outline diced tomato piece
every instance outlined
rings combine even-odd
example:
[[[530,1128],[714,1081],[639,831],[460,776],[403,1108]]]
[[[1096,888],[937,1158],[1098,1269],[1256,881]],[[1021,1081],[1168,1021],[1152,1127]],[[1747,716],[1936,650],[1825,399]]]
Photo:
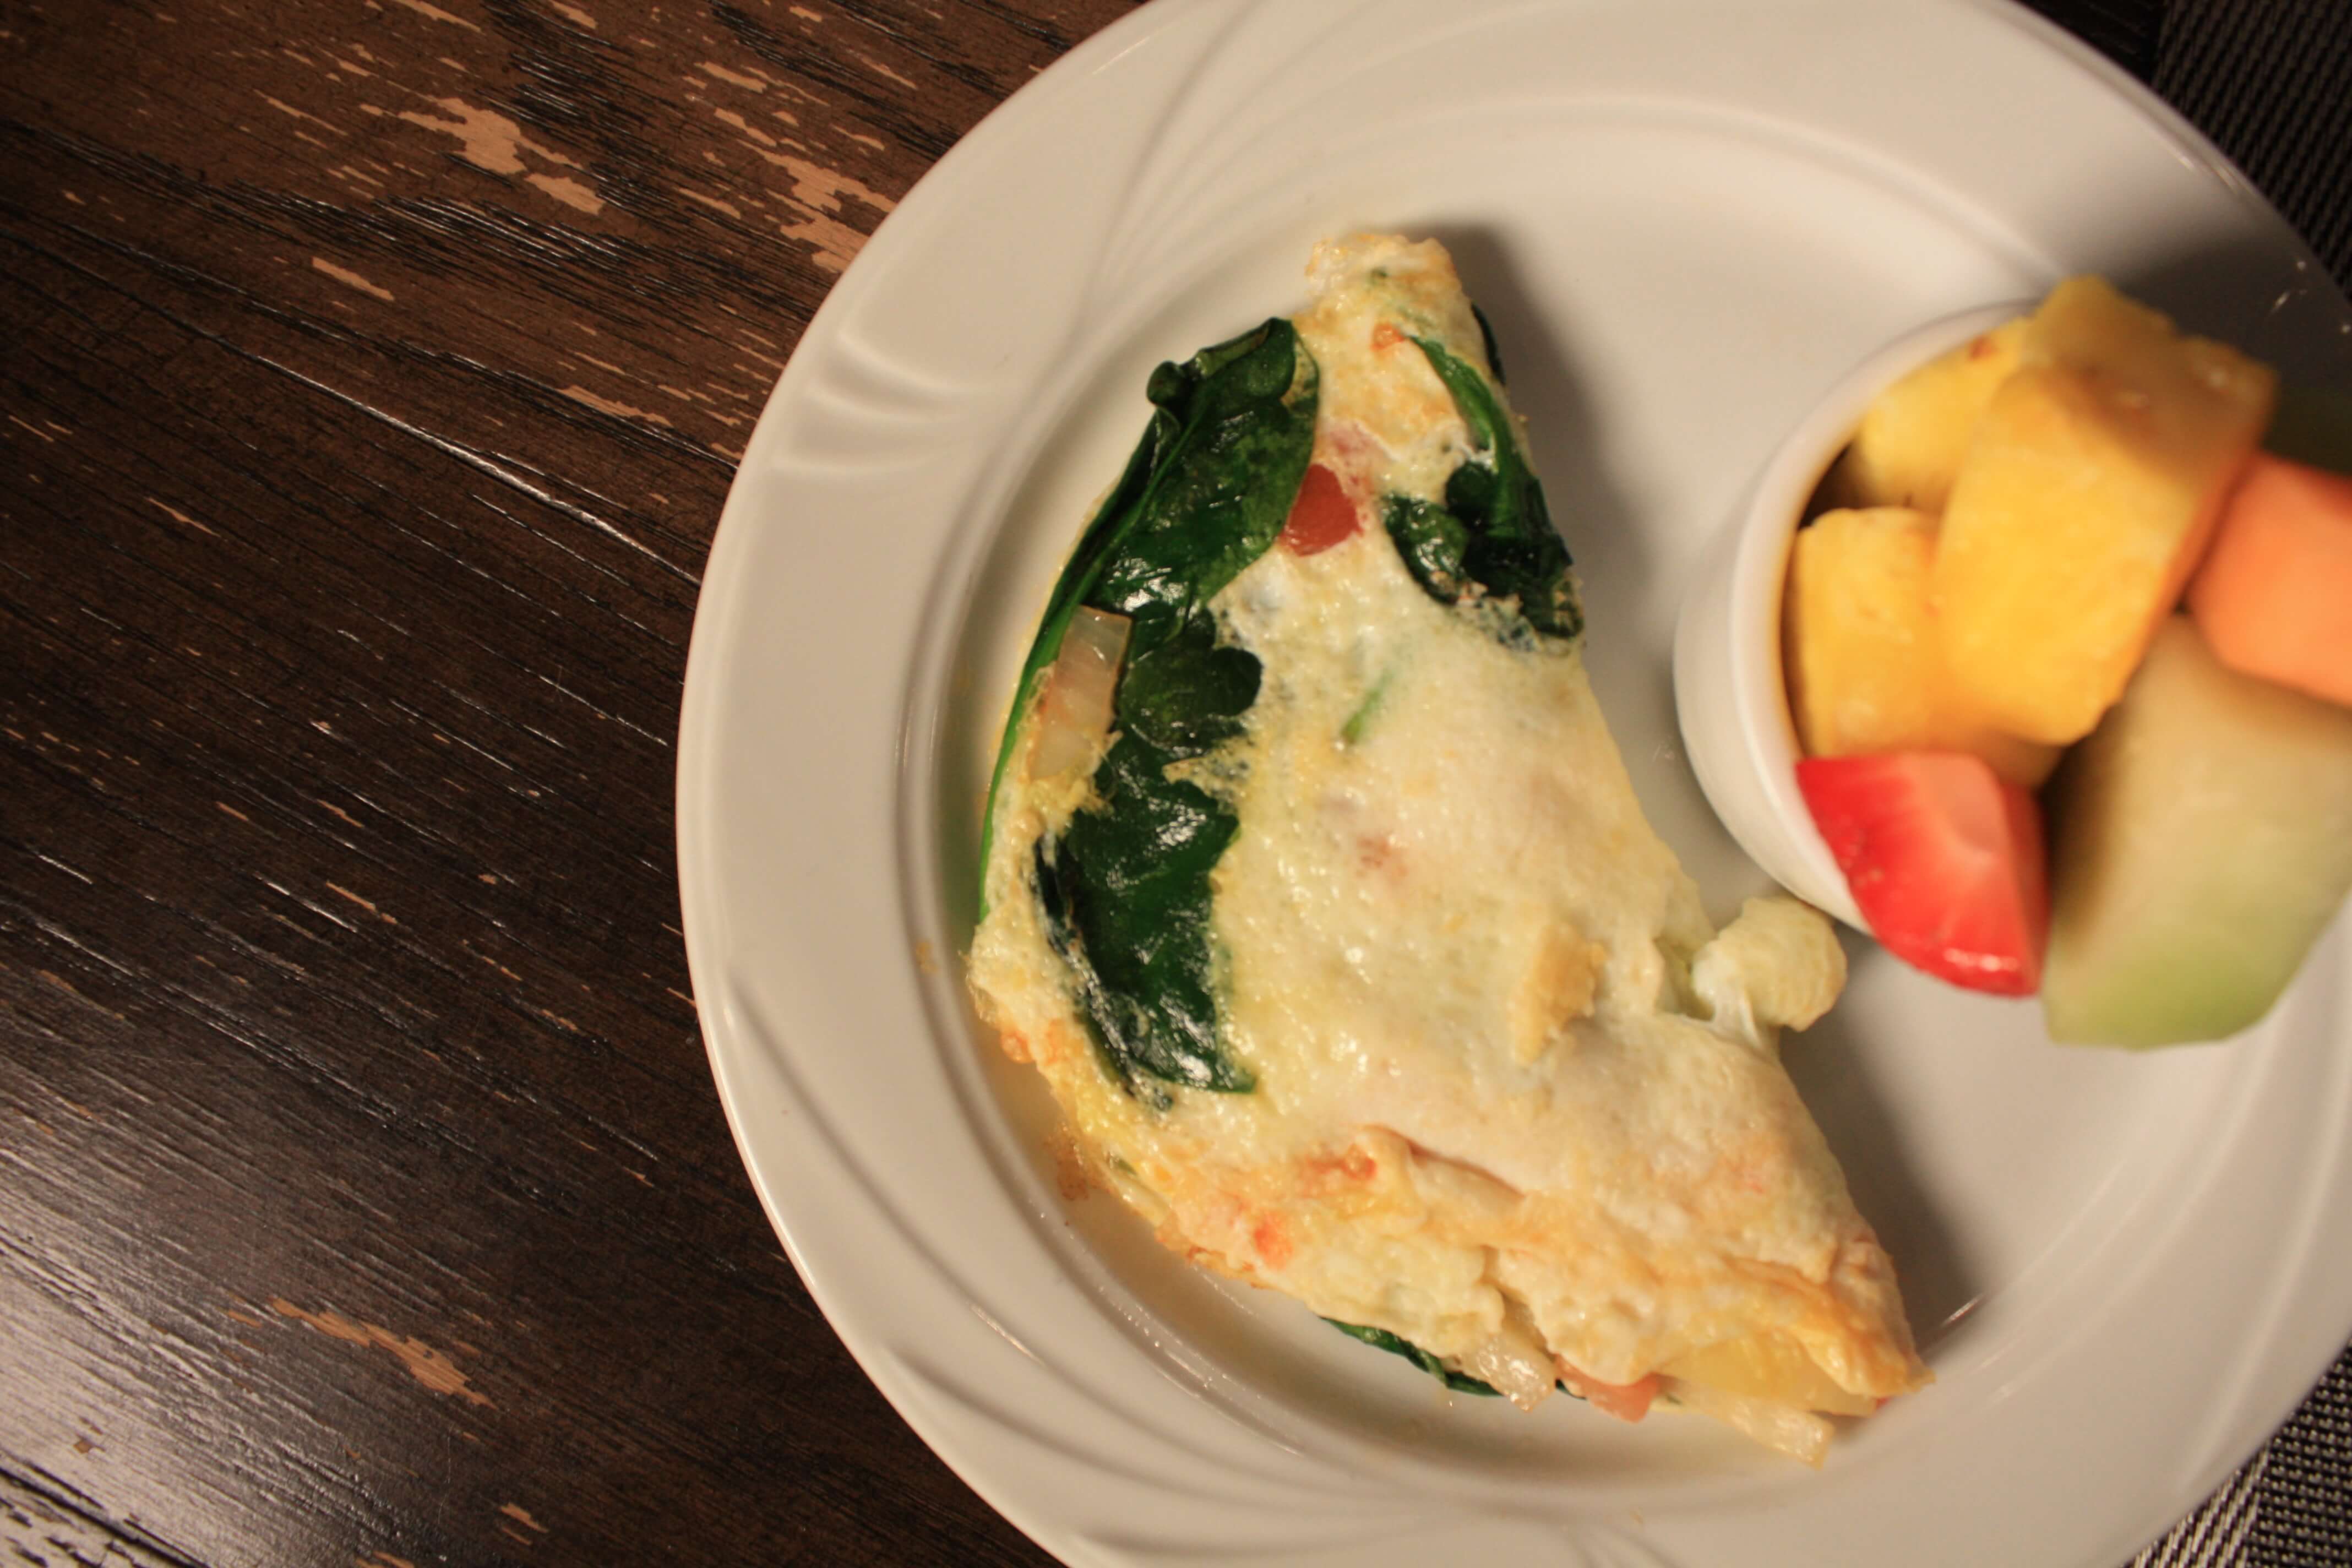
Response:
[[[1328,468],[1318,463],[1310,465],[1279,537],[1279,542],[1298,555],[1311,555],[1344,542],[1357,531],[1360,523],[1354,503],[1348,498],[1336,475]]]
[[[1922,752],[1801,760],[1797,765],[1800,788],[1872,931],[1898,958],[1957,985],[2010,996],[2037,992],[2049,920],[2044,843],[2039,809],[2028,792],[2000,778],[1981,758],[1963,753]]]
[[[1267,1213],[1257,1218],[1251,1231],[1253,1245],[1260,1257],[1268,1266],[1277,1270],[1287,1267],[1294,1255],[1294,1248],[1280,1214]]]
[[[1587,1401],[1596,1410],[1630,1423],[1642,1421],[1661,1388],[1661,1381],[1656,1373],[1647,1374],[1632,1384],[1623,1385],[1603,1383],[1570,1368],[1563,1368],[1561,1380],[1572,1393]]]

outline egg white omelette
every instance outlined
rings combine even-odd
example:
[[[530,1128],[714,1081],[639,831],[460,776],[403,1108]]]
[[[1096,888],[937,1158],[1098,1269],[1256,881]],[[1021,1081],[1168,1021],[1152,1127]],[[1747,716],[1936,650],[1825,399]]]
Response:
[[[1689,879],[1644,819],[1585,675],[1576,590],[1479,319],[1438,244],[1363,235],[1318,247],[1308,309],[1154,374],[1150,428],[1063,572],[1015,697],[987,814],[982,914],[969,959],[971,993],[1010,1054],[1044,1074],[1091,1170],[1199,1266],[1273,1289],[1465,1388],[1533,1406],[1560,1386],[1627,1420],[1663,1402],[1713,1414],[1773,1447],[1818,1463],[1832,1423],[1925,1384],[1889,1263],[1776,1056],[1779,1028],[1811,1024],[1843,985],[1843,960],[1824,918],[1790,900],[1754,900],[1718,934]]]

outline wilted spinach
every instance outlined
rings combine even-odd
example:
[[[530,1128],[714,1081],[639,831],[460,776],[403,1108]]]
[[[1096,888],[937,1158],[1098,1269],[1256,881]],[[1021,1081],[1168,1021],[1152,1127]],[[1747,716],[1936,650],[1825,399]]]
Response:
[[[1323,1321],[1357,1341],[1403,1358],[1439,1379],[1452,1391],[1498,1398],[1501,1392],[1482,1380],[1448,1368],[1436,1355],[1388,1331],[1325,1318]],[[1580,1399],[1583,1398],[1563,1381],[1555,1380],[1554,1389]]]
[[[1048,936],[1073,973],[1077,1000],[1108,1065],[1134,1092],[1145,1089],[1138,1076],[1223,1091],[1247,1091],[1255,1081],[1223,1048],[1219,1037],[1210,916],[1210,873],[1238,829],[1236,817],[1218,800],[1195,786],[1165,777],[1173,754],[1129,734],[1120,736],[1094,778],[1100,804],[1076,813],[1058,843],[1038,845],[1036,874]]]
[[[1280,319],[1154,373],[1147,391],[1157,410],[1119,481],[1090,523],[1056,585],[1025,667],[991,789],[991,819],[1019,727],[1080,605],[1129,616],[1134,624],[1113,705],[1118,737],[1093,777],[1095,797],[1055,840],[1037,845],[1033,869],[1049,939],[1072,972],[1076,997],[1106,1066],[1132,1091],[1167,1099],[1148,1079],[1229,1092],[1251,1089],[1255,1079],[1223,1048],[1216,1016],[1209,874],[1239,826],[1229,807],[1196,784],[1168,776],[1171,764],[1199,757],[1236,733],[1259,689],[1259,662],[1245,650],[1222,644],[1208,602],[1276,541],[1303,479],[1311,447],[1316,405],[1316,372],[1289,323]]]
[[[1530,633],[1562,639],[1576,637],[1582,625],[1568,551],[1550,523],[1539,485],[1528,466],[1509,421],[1483,374],[1433,339],[1414,340],[1451,394],[1472,436],[1475,453],[1449,477],[1443,504],[1392,494],[1384,501],[1384,524],[1408,569],[1425,592],[1442,603],[1516,601],[1517,612],[1500,622],[1505,641],[1531,641]]]
[[[1496,1389],[1481,1380],[1447,1368],[1436,1356],[1390,1331],[1371,1327],[1352,1324],[1326,1318],[1325,1321],[1350,1337],[1373,1347],[1407,1359],[1425,1372],[1441,1379],[1449,1390],[1490,1397],[1499,1396]]]
[[[1242,716],[1255,700],[1261,675],[1260,662],[1244,649],[1219,643],[1214,616],[1202,608],[1186,618],[1168,639],[1129,661],[1117,691],[1117,711],[1122,729],[1180,757],[1198,755],[1240,732]]]

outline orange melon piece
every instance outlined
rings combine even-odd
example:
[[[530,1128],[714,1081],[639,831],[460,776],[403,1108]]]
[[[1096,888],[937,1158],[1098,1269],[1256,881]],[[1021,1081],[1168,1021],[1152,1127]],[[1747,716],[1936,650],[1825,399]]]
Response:
[[[2273,372],[2223,344],[2175,333],[2168,318],[2126,299],[2102,279],[2080,277],[2057,286],[2032,318],[2019,368],[1996,391],[1980,419],[1948,499],[1931,591],[1946,664],[1965,695],[1990,721],[2010,733],[2060,746],[2085,735],[2117,698],[2201,554],[2228,493],[2269,423],[2276,394]]]
[[[1909,373],[1874,397],[1830,476],[1827,492],[1836,505],[1855,508],[1902,506],[1929,512],[1942,511],[1978,420],[1998,387],[2019,364],[2029,322],[2021,316],[1979,335]]]
[[[1945,668],[1928,601],[1937,524],[1927,513],[1903,508],[1830,510],[1796,533],[1784,596],[1784,661],[1796,727],[1806,754],[1825,757],[1909,751],[1961,751],[1979,756],[2004,777],[2031,790],[2054,768],[2059,752],[2002,733],[1977,715]]]
[[[2188,592],[2191,615],[2214,655],[2228,668],[2352,707],[2352,479],[2264,454],[2256,455],[2224,511],[2211,547]]]

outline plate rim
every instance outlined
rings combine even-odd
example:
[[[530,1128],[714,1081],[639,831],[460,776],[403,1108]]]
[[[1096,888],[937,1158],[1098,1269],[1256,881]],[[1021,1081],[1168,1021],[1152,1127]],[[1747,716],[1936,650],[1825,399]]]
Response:
[[[860,1364],[911,1426],[988,1503],[1045,1548],[1080,1562],[1084,1548],[1004,1487],[950,1435],[897,1374],[886,1371],[844,1315],[822,1270],[804,1255],[782,1195],[762,1179],[745,1109],[744,1070],[725,1008],[698,1007],[706,1052],[734,1141],[761,1203],[796,1271]],[[706,848],[696,837],[710,819],[702,799],[715,756],[713,700],[723,624],[698,604],[688,655],[677,750],[677,849],[682,931],[697,998],[718,995],[727,984],[716,949],[718,923],[702,899]],[[964,160],[1005,136],[1016,120],[1046,116],[1069,83],[1192,15],[1214,9],[1245,9],[1268,0],[1159,0],[1089,37],[1002,103],[919,180],[899,206],[927,214],[939,198],[922,195],[953,181]],[[2070,60],[2138,114],[2157,134],[2263,217],[2325,279],[2316,258],[2230,161],[2150,89],[2052,21],[2000,0],[1921,0],[2002,22]],[[706,589],[725,581],[751,528],[752,461],[792,387],[805,347],[824,342],[875,273],[862,256],[842,277],[813,316],[761,413],[727,499],[705,572]],[[895,213],[868,242],[867,254],[887,255],[889,241]],[[2242,1456],[2214,1464],[2201,1499],[2241,1461]],[[2283,1419],[2304,1396],[2298,1394],[2277,1413]],[[1571,9],[1587,0],[1562,0]]]

